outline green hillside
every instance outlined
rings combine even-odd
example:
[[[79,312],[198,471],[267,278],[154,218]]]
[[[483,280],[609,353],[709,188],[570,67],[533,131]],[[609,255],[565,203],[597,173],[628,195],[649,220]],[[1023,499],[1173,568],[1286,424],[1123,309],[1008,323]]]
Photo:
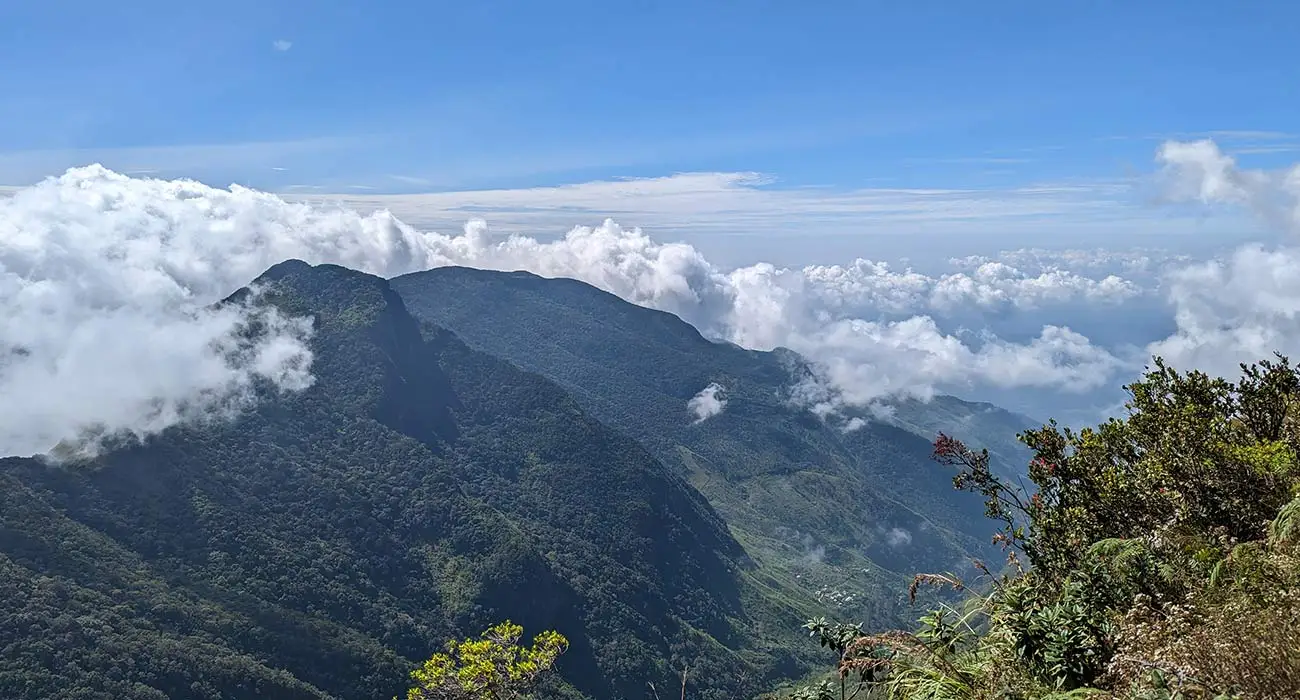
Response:
[[[896,423],[872,421],[847,434],[790,405],[784,397],[803,360],[789,351],[759,352],[711,341],[674,315],[636,306],[579,281],[459,268],[440,268],[396,278],[392,284],[417,316],[452,330],[469,344],[557,381],[597,418],[628,433],[700,489],[774,586],[801,600],[818,599],[840,613],[879,626],[910,612],[899,608],[908,581],[915,571],[964,567],[966,554],[986,551],[991,531],[978,498],[953,491],[949,476],[931,462],[933,430],[937,424],[957,424],[948,431],[979,443],[972,429],[997,433],[1007,459],[1019,459],[1013,435],[1033,423],[1022,417],[944,396],[933,404],[900,403]],[[687,400],[714,381],[722,386],[728,402],[721,414],[698,423],[687,410]]]
[[[467,347],[445,329],[419,326],[384,280],[345,269],[290,261],[267,272],[268,302],[315,319],[315,386],[297,395],[266,395],[238,420],[181,428],[86,462],[0,459],[0,698],[389,698],[405,689],[409,668],[452,639],[510,617],[531,632],[554,628],[574,640],[559,669],[569,691],[600,698],[643,697],[647,682],[667,683],[686,661],[694,670],[693,698],[744,696],[801,670],[792,622],[804,611],[774,607],[739,545],[707,502],[635,441],[599,423],[558,385]]]

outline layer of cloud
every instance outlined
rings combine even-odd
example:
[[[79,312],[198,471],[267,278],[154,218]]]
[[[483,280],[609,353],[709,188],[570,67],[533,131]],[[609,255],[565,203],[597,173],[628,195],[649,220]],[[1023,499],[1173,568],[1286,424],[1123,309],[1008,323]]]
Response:
[[[865,307],[896,313],[912,313],[924,309],[943,312],[966,307],[1035,309],[1056,304],[1078,301],[1106,304],[1119,304],[1142,293],[1141,287],[1112,273],[1100,279],[1086,277],[1064,269],[1056,268],[1030,273],[999,261],[986,261],[968,271],[929,276],[909,270],[895,271],[884,263],[860,259],[847,266],[808,266],[800,273],[823,303],[830,306]]]
[[[133,178],[87,166],[0,199],[0,392],[11,399],[0,413],[0,452],[45,450],[53,441],[91,428],[151,432],[178,421],[236,407],[261,378],[291,389],[307,383],[306,329],[291,319],[271,319],[272,334],[252,347],[230,345],[247,311],[203,308],[287,257],[335,263],[387,276],[449,264],[581,279],[635,303],[676,313],[711,336],[756,349],[791,348],[813,361],[814,370],[791,388],[791,397],[828,418],[849,405],[883,411],[888,398],[1001,388],[1088,392],[1132,372],[1154,351],[1182,366],[1227,367],[1277,349],[1290,352],[1300,340],[1293,309],[1300,308],[1300,254],[1291,248],[1247,247],[1216,261],[1194,263],[1164,254],[1055,251],[956,260],[949,271],[931,275],[862,258],[843,265],[787,267],[762,262],[724,269],[690,244],[664,242],[612,222],[572,228],[558,239],[496,234],[477,218],[449,235],[422,230],[382,210],[361,214],[334,201],[307,203],[238,187],[222,190],[191,182]],[[1267,173],[1244,170],[1210,144],[1167,144],[1159,154],[1168,199],[1246,207],[1274,226],[1297,227],[1297,172]],[[1172,309],[1173,332],[1139,342],[1099,344],[1069,320],[1105,309],[1100,325],[1113,327],[1132,307],[1157,303]],[[861,196],[831,208],[864,216],[942,216],[946,194],[934,192],[930,206],[874,208]],[[611,184],[607,200],[700,196],[660,182]],[[1030,319],[1010,334],[991,330],[1006,317]],[[702,410],[721,398],[717,391],[700,397]],[[1026,212],[1035,211],[1038,194],[1026,194]],[[525,202],[539,202],[537,190],[517,195]],[[957,215],[980,215],[963,203]]]
[[[146,435],[181,421],[223,415],[244,405],[259,379],[286,390],[300,389],[310,382],[309,328],[303,322],[235,306],[212,309],[209,305],[252,280],[270,265],[294,256],[390,275],[427,267],[424,240],[382,214],[366,217],[340,210],[318,210],[245,189],[219,190],[191,182],[136,179],[88,166],[0,199],[0,397],[0,454],[27,454],[48,450],[59,440],[124,431]],[[242,337],[253,313],[266,329],[255,341]]]
[[[6,319],[0,339],[9,353],[0,376],[12,415],[1,415],[6,453],[45,449],[53,439],[95,425],[148,433],[194,412],[233,402],[256,376],[278,377],[255,361],[226,362],[221,343],[241,321],[238,313],[201,311],[201,307],[244,284],[275,262],[292,257],[339,264],[387,276],[451,264],[578,278],[636,303],[677,313],[712,336],[761,349],[789,347],[820,363],[820,397],[809,405],[843,402],[865,404],[894,395],[928,396],[939,386],[1003,385],[1084,388],[1103,382],[1116,360],[1069,329],[1049,326],[1025,344],[988,337],[959,338],[918,312],[933,309],[1052,306],[1071,299],[1116,303],[1135,292],[1117,278],[1088,279],[1061,272],[1029,276],[997,263],[935,279],[861,260],[847,266],[789,269],[761,263],[730,271],[719,269],[688,244],[658,242],[639,231],[612,223],[571,229],[562,239],[545,242],[525,236],[495,236],[477,219],[456,236],[420,231],[382,211],[364,215],[338,206],[314,206],[239,187],[223,190],[191,182],[132,178],[89,166],[19,191],[4,202],[0,214]],[[275,354],[299,369],[306,363],[300,332],[287,325],[274,339]],[[721,400],[715,390],[696,404],[705,411]],[[280,378],[287,387],[302,381]]]
[[[813,187],[776,189],[774,178],[755,172],[692,172],[652,178],[633,178],[527,189],[460,191],[424,194],[358,196],[338,195],[329,197],[357,210],[387,209],[416,226],[432,228],[454,227],[470,217],[489,217],[497,227],[533,233],[573,225],[576,218],[632,220],[645,227],[760,233],[795,224],[803,229],[848,226],[860,232],[904,224],[915,227],[956,222],[971,224],[986,222],[992,227],[1058,221],[1112,221],[1132,218],[1130,184],[1123,181],[1047,184],[998,189],[876,187],[848,190]]]
[[[386,210],[422,230],[456,230],[470,217],[490,220],[493,228],[547,240],[577,224],[596,226],[607,218],[655,232],[655,238],[686,241],[719,266],[733,269],[766,259],[784,265],[832,264],[860,257],[904,262],[930,275],[945,272],[947,258],[987,254],[1000,249],[1077,247],[1115,249],[1172,249],[1202,257],[1231,243],[1258,240],[1258,230],[1245,218],[1221,217],[1211,219],[1183,209],[1151,206],[1146,177],[1049,182],[1035,185],[931,188],[890,187],[887,182],[853,189],[813,186],[786,187],[765,174],[746,172],[692,172],[661,177],[598,181],[557,186],[409,194],[295,194],[311,201],[335,201],[360,211]],[[1027,264],[993,257],[1030,273],[1035,261],[1021,260]],[[1062,259],[1053,266],[1084,272]],[[1106,270],[1127,277],[1124,269]],[[1154,264],[1160,253],[1151,250]]]
[[[727,404],[727,399],[722,395],[723,387],[714,381],[691,398],[687,404],[687,409],[694,417],[694,422],[699,423],[722,413]]]
[[[1022,248],[1011,250],[1003,250],[991,255],[974,255],[951,258],[947,261],[954,267],[964,270],[974,270],[991,263],[1003,263],[1032,274],[1042,274],[1060,270],[1083,271],[1090,273],[1105,272],[1119,276],[1143,278],[1158,274],[1171,267],[1190,262],[1193,257],[1168,250],[1136,248],[1119,250],[1098,248],[1094,249],[1066,249]]]

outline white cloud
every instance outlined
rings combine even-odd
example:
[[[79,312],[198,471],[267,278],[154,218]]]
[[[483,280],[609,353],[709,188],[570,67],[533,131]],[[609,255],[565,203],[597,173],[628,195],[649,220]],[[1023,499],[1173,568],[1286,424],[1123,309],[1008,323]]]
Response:
[[[850,433],[860,429],[867,425],[867,421],[860,417],[854,416],[845,421],[840,430],[845,433]]]
[[[132,179],[93,165],[0,198],[0,397],[0,454],[28,454],[49,449],[57,441],[91,431],[152,433],[183,420],[225,414],[243,405],[257,380],[266,380],[288,391],[310,383],[307,326],[295,320],[263,315],[268,331],[257,341],[239,340],[251,312],[241,307],[207,308],[278,261],[295,256],[390,275],[428,266],[422,239],[383,214],[366,217],[340,210],[318,210],[245,189],[218,190],[191,182]]]
[[[756,349],[792,348],[815,362],[815,371],[791,388],[791,397],[827,417],[849,404],[882,411],[888,398],[1004,388],[1086,392],[1132,373],[1153,350],[1179,365],[1226,369],[1277,349],[1294,352],[1300,337],[1294,309],[1300,308],[1300,253],[1291,248],[1248,247],[1217,261],[1194,263],[1160,251],[1020,251],[999,256],[958,258],[947,272],[929,274],[862,258],[843,265],[781,266],[762,262],[724,269],[690,244],[662,242],[613,222],[572,228],[558,239],[496,234],[476,219],[457,233],[438,234],[410,225],[383,210],[360,214],[331,199],[307,203],[238,187],[223,191],[192,182],[133,179],[91,166],[10,194],[0,205],[0,343],[0,394],[12,398],[0,412],[0,452],[32,451],[92,425],[148,432],[199,413],[237,406],[255,377],[267,377],[290,389],[306,381],[303,327],[277,319],[274,337],[224,365],[217,361],[243,316],[238,310],[206,311],[201,309],[286,257],[331,262],[387,276],[450,264],[580,279],[636,303],[676,313],[711,336]],[[679,212],[734,204],[743,227],[750,196],[759,210],[790,203],[834,217],[988,217],[1005,201],[986,205],[952,191],[858,192],[835,198],[792,191],[771,196],[757,179],[699,175],[685,188],[680,178],[609,183],[565,195],[562,188],[493,193],[484,202],[545,209],[558,218],[573,201],[643,212],[646,197]],[[1296,226],[1299,174],[1246,171],[1206,144],[1167,144],[1159,154],[1169,198],[1247,207],[1274,224]],[[1173,310],[1172,334],[1133,327],[1128,343],[1094,343],[1073,321],[1116,330],[1135,307],[1151,312],[1161,298]],[[1022,192],[1023,211],[1093,211],[1064,187]],[[698,417],[723,401],[718,387],[688,408]],[[1020,319],[1012,334],[990,331],[1005,318]],[[472,198],[452,197],[462,216]],[[399,203],[401,197],[346,200]]]
[[[721,395],[723,387],[715,382],[708,385],[689,400],[687,404],[688,411],[695,417],[694,423],[699,423],[722,413],[727,404],[727,399]]]
[[[435,183],[427,179],[415,176],[394,174],[390,174],[386,176],[393,180],[407,185],[422,186],[429,186]]]
[[[839,320],[801,335],[792,335],[786,345],[819,363],[814,374],[795,386],[791,398],[822,416],[837,415],[845,405],[870,407],[873,411],[888,410],[880,402],[889,398],[909,397],[927,400],[940,390],[970,389],[982,386],[1048,388],[1080,393],[1106,386],[1128,364],[1107,350],[1091,344],[1088,338],[1061,326],[1044,326],[1038,336],[1020,345],[987,335],[973,344],[941,331],[933,319],[923,315],[896,322],[877,322],[858,319]],[[847,431],[861,426],[852,422],[844,426]]]
[[[1233,376],[1239,363],[1266,358],[1275,350],[1294,355],[1300,354],[1300,249],[1290,242],[1275,247],[1261,244],[1246,245],[1219,259],[1187,265],[1166,274],[1166,295],[1174,310],[1177,332],[1149,346],[1149,352],[1162,356],[1175,366]],[[1300,234],[1300,165],[1279,171],[1243,169],[1211,140],[1186,143],[1168,142],[1158,152],[1166,195],[1173,200],[1244,208],[1283,233]]]
[[[1240,248],[1225,260],[1215,260],[1186,267],[1171,275],[1168,294],[1178,327],[1176,334],[1150,345],[1149,352],[1162,356],[1176,367],[1195,368],[1222,375],[1234,376],[1238,364],[1268,357],[1275,350],[1295,354],[1300,352],[1300,250],[1292,247],[1269,249],[1257,245]]]
[[[800,560],[800,562],[806,566],[815,566],[825,563],[826,555],[826,550],[825,545],[817,544],[807,548]]]
[[[1263,140],[1267,141],[1290,140],[1297,138],[1295,134],[1286,132],[1262,130],[1213,130],[1207,134],[1215,139],[1234,140],[1257,141]]]
[[[561,239],[545,242],[522,236],[494,236],[481,221],[470,222],[458,236],[421,232],[382,211],[363,216],[335,205],[313,206],[238,187],[223,191],[192,182],[133,179],[91,166],[18,192],[2,205],[6,322],[1,340],[30,354],[11,356],[3,370],[6,396],[41,395],[52,404],[39,412],[5,417],[5,451],[42,450],[53,437],[99,421],[115,427],[153,431],[173,418],[145,421],[143,408],[123,410],[123,404],[141,405],[148,394],[182,406],[223,380],[186,368],[211,359],[207,344],[165,343],[160,339],[203,324],[210,339],[226,337],[235,319],[221,325],[194,309],[242,285],[275,262],[291,257],[339,264],[383,275],[454,264],[578,278],[639,304],[675,312],[712,335],[755,348],[789,347],[820,363],[823,402],[867,404],[894,395],[928,396],[941,386],[979,385],[1085,387],[1104,381],[1117,361],[1076,333],[1051,325],[1026,344],[979,336],[966,340],[942,330],[924,309],[997,305],[1049,306],[1067,298],[1121,298],[1129,292],[1122,283],[1061,275],[1025,276],[1008,267],[935,279],[862,261],[843,268],[790,269],[761,263],[730,271],[720,270],[690,245],[658,242],[613,223],[575,228]],[[155,368],[155,386],[130,388],[88,380],[86,366],[70,362],[89,348],[107,347],[95,371],[128,384],[147,367]],[[115,326],[137,330],[110,340],[100,339]],[[702,410],[721,400],[716,391],[701,398]],[[245,386],[250,375],[240,367],[236,386]],[[63,409],[61,402],[74,396],[80,407]]]
[[[275,51],[282,52],[287,52],[292,48],[293,44],[292,42],[284,39],[278,39],[272,42],[272,47]]]
[[[885,263],[859,259],[847,266],[808,266],[801,272],[825,303],[833,305],[867,307],[898,313],[914,312],[921,309],[948,311],[960,307],[1000,308],[1010,306],[1022,309],[1032,309],[1081,299],[1091,302],[1117,304],[1143,293],[1137,285],[1116,275],[1097,280],[1059,269],[1044,270],[1034,276],[1002,262],[986,261],[969,272],[949,273],[931,277],[908,270],[895,272]]]
[[[1166,195],[1176,201],[1198,201],[1204,204],[1222,204],[1243,206],[1275,227],[1292,232],[1300,231],[1300,164],[1281,171],[1252,170],[1240,168],[1232,157],[1222,152],[1214,141],[1204,140],[1193,142],[1166,142],[1159,150],[1158,159],[1162,166],[1163,183]]]
[[[1011,187],[913,188],[874,186],[851,189],[816,186],[780,186],[771,176],[750,172],[692,172],[660,177],[611,180],[519,189],[453,191],[419,194],[350,194],[318,189],[291,195],[303,201],[338,202],[362,212],[387,210],[420,230],[456,230],[472,217],[490,219],[493,229],[549,240],[578,224],[597,226],[607,218],[655,232],[656,239],[685,241],[721,268],[743,267],[765,259],[784,266],[829,265],[860,257],[912,265],[929,276],[953,271],[944,261],[1004,249],[1048,249],[1037,260],[992,258],[1035,275],[1051,271],[1043,268],[1053,248],[1151,249],[1154,265],[1162,248],[1203,257],[1232,241],[1257,240],[1258,232],[1248,219],[1231,217],[1207,218],[1182,209],[1152,206],[1142,186],[1150,178],[1102,179]],[[1063,258],[1051,266],[1091,276],[1100,268],[1081,269]],[[1105,271],[1127,278],[1134,271],[1111,267]]]

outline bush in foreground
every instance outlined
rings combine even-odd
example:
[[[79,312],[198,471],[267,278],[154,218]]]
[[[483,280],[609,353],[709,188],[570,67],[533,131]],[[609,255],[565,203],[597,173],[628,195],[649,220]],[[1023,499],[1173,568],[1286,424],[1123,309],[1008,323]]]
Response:
[[[865,698],[929,699],[1036,698],[1300,698],[1300,369],[1280,357],[1243,367],[1238,382],[1170,369],[1160,360],[1128,389],[1127,416],[1076,433],[1052,423],[1018,436],[1033,452],[1029,489],[1005,483],[989,469],[989,456],[941,433],[935,444],[935,459],[957,470],[953,485],[982,495],[1009,559],[995,571],[979,562],[985,579],[968,585],[951,575],[919,575],[915,585],[937,584],[965,591],[970,597],[963,605],[943,605],[924,614],[916,631],[867,635],[857,627],[814,620],[807,625],[816,638],[839,654],[838,680],[799,690],[798,700]]]
[[[528,697],[542,676],[551,671],[560,655],[567,650],[568,640],[553,630],[538,634],[531,647],[521,647],[518,643],[523,631],[521,626],[506,621],[487,630],[477,639],[467,639],[449,644],[446,653],[435,654],[410,676],[415,684],[407,693],[406,700],[520,700]]]

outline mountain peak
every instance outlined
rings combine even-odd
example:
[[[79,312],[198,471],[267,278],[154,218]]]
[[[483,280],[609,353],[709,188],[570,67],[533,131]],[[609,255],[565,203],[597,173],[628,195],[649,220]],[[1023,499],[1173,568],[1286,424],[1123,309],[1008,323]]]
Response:
[[[471,348],[441,329],[422,329],[387,281],[369,274],[294,260],[269,268],[252,303],[273,305],[289,316],[311,318],[312,385],[298,392],[269,392],[237,415],[169,430],[148,442],[106,452],[76,469],[47,469],[38,460],[6,460],[0,476],[0,531],[8,532],[0,570],[20,593],[0,596],[0,618],[21,619],[34,608],[70,630],[90,620],[107,647],[71,641],[59,649],[68,663],[55,673],[37,651],[15,662],[32,681],[16,697],[57,697],[76,687],[101,687],[115,698],[190,697],[201,683],[206,697],[391,698],[414,662],[437,650],[445,639],[469,635],[496,621],[512,618],[531,630],[555,629],[575,640],[562,675],[588,697],[641,698],[647,682],[668,682],[665,662],[674,650],[718,667],[748,653],[749,680],[716,678],[706,682],[725,695],[753,695],[770,672],[740,589],[741,548],[703,498],[634,440],[594,419],[556,383]],[[139,660],[122,682],[106,677],[104,647]],[[66,601],[28,599],[55,575],[71,593]],[[37,649],[46,629],[36,626],[10,630],[17,647]],[[212,666],[210,657],[240,660]]]
[[[272,281],[278,280],[291,274],[300,273],[313,268],[313,265],[300,259],[291,258],[283,261],[272,266],[256,278],[255,282]]]

